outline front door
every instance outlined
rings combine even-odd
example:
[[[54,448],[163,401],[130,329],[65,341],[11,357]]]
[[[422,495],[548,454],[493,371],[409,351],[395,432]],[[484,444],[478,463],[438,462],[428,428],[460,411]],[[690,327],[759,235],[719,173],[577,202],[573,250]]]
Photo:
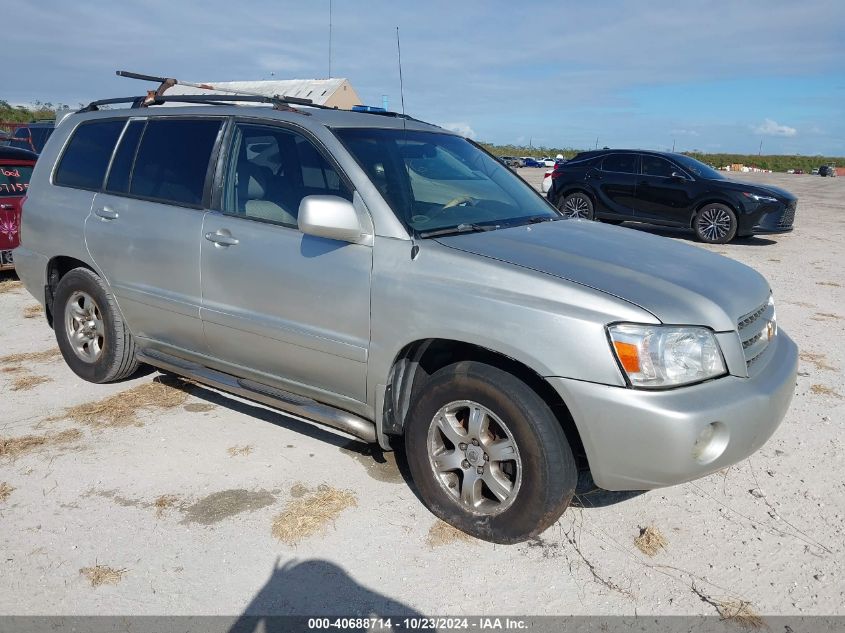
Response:
[[[93,259],[108,281],[131,330],[143,346],[163,344],[168,347],[203,354],[206,350],[199,313],[200,303],[200,261],[206,180],[211,158],[222,122],[221,118],[199,119],[169,117],[131,120],[124,132],[112,161],[104,191],[96,194],[85,228],[86,241]]]
[[[215,359],[230,364],[232,373],[254,372],[266,382],[320,399],[337,402],[333,395],[362,402],[366,400],[366,373],[370,331],[370,291],[372,247],[301,234],[297,227],[298,204],[307,194],[333,195],[352,200],[352,191],[337,169],[304,135],[282,126],[237,123],[228,146],[221,210],[205,215],[201,252],[202,316],[208,346]]]
[[[647,154],[642,156],[641,165],[641,175],[636,190],[636,219],[643,221],[651,221],[656,223],[689,226],[693,202],[689,178],[681,169],[662,157]]]

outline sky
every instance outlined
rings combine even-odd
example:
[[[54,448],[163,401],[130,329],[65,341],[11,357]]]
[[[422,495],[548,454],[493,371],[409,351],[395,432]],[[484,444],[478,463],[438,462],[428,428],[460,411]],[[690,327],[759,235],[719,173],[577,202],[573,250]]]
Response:
[[[380,106],[385,94],[392,110],[401,109],[396,34],[400,30],[405,109],[409,114],[487,142],[582,149],[596,146],[748,153],[762,153],[845,155],[845,3],[841,0],[741,1],[555,2],[331,0],[331,76],[348,78],[365,103]],[[6,71],[0,84],[0,99],[17,104],[43,102],[77,104],[99,98],[134,95],[154,86],[114,76],[117,69],[205,82],[278,78],[323,78],[329,76],[329,0],[256,0],[191,2],[187,0],[85,0],[80,3],[52,0],[23,0],[7,6],[5,23],[27,28],[4,28],[3,45]]]

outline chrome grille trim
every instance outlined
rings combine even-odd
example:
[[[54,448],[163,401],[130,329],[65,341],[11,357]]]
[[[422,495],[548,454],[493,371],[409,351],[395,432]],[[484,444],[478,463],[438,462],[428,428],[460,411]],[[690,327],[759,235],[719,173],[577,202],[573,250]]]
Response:
[[[747,368],[749,368],[760,359],[770,344],[768,329],[770,321],[774,319],[775,314],[774,307],[767,302],[756,309],[742,316],[737,323],[737,328],[742,346]]]

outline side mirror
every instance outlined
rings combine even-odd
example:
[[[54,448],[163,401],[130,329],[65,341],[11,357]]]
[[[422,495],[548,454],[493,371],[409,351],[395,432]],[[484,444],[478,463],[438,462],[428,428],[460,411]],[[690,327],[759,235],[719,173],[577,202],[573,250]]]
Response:
[[[300,204],[298,215],[298,229],[305,234],[352,243],[361,243],[367,235],[359,220],[358,215],[352,203],[347,200],[337,196],[323,195],[311,195],[303,198]]]

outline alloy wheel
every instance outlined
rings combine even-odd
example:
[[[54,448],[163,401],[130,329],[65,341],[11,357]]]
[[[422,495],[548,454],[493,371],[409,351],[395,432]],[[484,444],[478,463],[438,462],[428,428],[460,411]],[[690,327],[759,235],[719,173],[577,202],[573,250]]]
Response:
[[[725,209],[718,207],[709,207],[702,211],[696,221],[699,233],[706,239],[713,242],[723,239],[727,236],[731,229],[732,219],[729,213]]]
[[[74,291],[65,306],[64,316],[67,337],[75,354],[82,360],[88,363],[93,363],[97,361],[102,353],[105,340],[105,330],[101,309],[90,295],[82,291]]]
[[[496,514],[508,508],[517,497],[522,479],[522,463],[517,445],[509,429],[495,413],[477,402],[463,400],[449,403],[440,409],[434,417],[429,428],[427,444],[430,465],[437,480],[453,499],[470,511],[482,514]]]
[[[588,200],[581,196],[570,196],[565,202],[562,210],[565,217],[576,219],[574,218],[588,219],[590,218],[591,206]]]

